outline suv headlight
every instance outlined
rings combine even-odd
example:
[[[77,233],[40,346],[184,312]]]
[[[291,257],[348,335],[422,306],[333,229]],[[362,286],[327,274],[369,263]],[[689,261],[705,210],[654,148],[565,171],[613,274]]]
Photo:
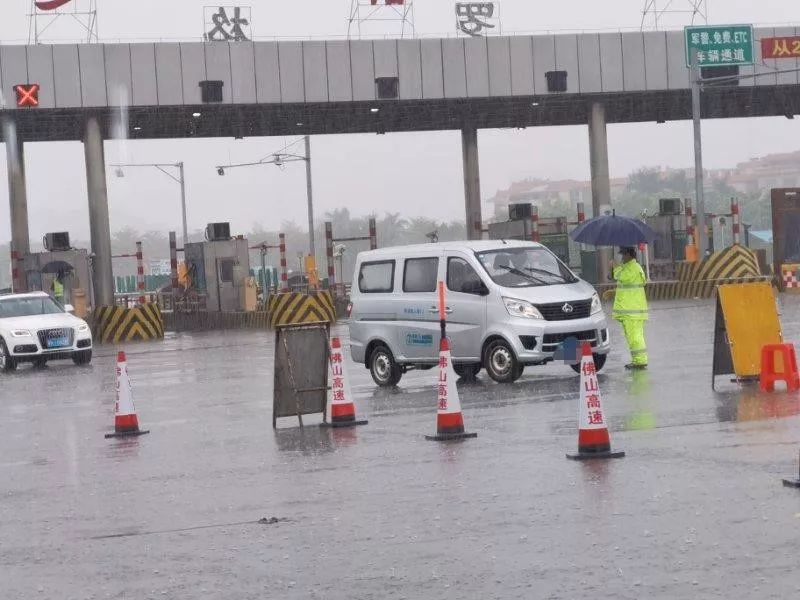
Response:
[[[13,337],[17,338],[26,337],[30,337],[31,335],[30,331],[29,330],[25,330],[19,329],[21,330],[13,330],[11,333]]]
[[[543,319],[543,317],[539,310],[533,305],[526,301],[504,297],[503,299],[506,309],[511,316],[524,318],[537,319]]]
[[[78,325],[77,328],[76,328],[78,332],[85,332],[89,330],[88,324],[85,323]]]
[[[591,302],[591,307],[590,314],[595,314],[603,310],[601,301],[598,293],[595,292],[592,297]]]

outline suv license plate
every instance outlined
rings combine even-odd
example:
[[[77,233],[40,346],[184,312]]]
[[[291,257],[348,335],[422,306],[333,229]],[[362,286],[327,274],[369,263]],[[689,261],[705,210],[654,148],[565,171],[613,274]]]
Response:
[[[69,340],[65,336],[60,338],[55,338],[48,340],[47,344],[48,348],[61,348],[69,345]]]

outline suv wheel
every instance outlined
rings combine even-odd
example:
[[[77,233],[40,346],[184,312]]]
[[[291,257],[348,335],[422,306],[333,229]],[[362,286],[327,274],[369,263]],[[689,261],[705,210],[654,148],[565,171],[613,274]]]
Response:
[[[17,362],[14,358],[10,356],[5,342],[1,337],[0,340],[0,371],[5,372],[11,372],[16,370],[17,366]]]
[[[511,383],[517,380],[522,374],[524,368],[519,362],[515,355],[513,350],[505,340],[495,340],[488,345],[484,353],[484,367],[491,379],[499,383]]]
[[[596,371],[599,372],[604,366],[608,355],[602,354],[593,353],[593,358],[595,366]],[[580,362],[576,364],[571,364],[570,366],[576,373],[580,373],[581,369]]]
[[[391,352],[386,346],[380,345],[375,348],[370,355],[369,362],[369,367],[372,378],[377,385],[383,387],[391,387],[397,385],[402,376],[402,369],[396,362]]]

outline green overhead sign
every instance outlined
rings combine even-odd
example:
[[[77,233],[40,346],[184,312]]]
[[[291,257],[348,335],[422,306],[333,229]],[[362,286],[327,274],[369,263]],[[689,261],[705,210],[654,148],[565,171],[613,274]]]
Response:
[[[692,54],[696,54],[698,67],[729,66],[740,66],[753,64],[753,25],[730,25],[728,26],[693,26],[685,28],[686,63],[688,67],[692,66]]]

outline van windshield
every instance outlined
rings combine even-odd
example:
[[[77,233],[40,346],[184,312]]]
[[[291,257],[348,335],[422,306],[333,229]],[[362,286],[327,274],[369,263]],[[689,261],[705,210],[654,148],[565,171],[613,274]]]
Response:
[[[577,277],[555,255],[545,248],[535,247],[520,247],[516,248],[504,248],[476,253],[478,259],[493,281],[501,286],[510,288],[523,287],[543,286],[578,282]]]

